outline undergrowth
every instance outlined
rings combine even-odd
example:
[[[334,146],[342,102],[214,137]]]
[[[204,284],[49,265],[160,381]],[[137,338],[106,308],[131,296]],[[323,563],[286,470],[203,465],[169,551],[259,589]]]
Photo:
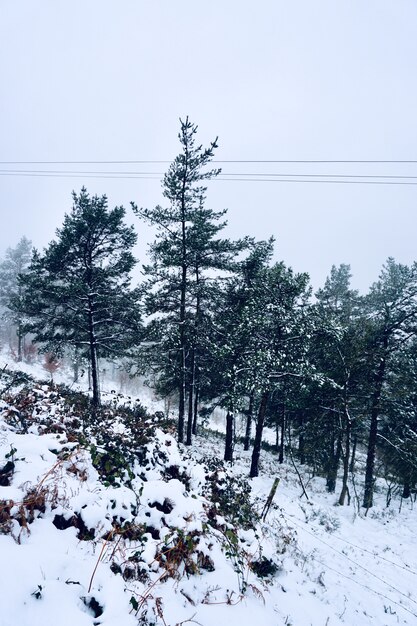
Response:
[[[184,577],[209,576],[216,570],[215,545],[221,551],[236,573],[240,597],[234,597],[226,590],[223,602],[232,604],[240,600],[249,588],[262,595],[249,579],[254,574],[261,580],[272,578],[278,569],[278,564],[262,555],[259,528],[259,516],[252,502],[250,485],[246,479],[237,476],[221,461],[208,457],[201,460],[206,475],[200,486],[192,488],[192,480],[185,463],[173,462],[171,452],[177,446],[169,434],[173,432],[173,423],[161,414],[149,415],[138,401],[124,406],[117,395],[99,409],[93,411],[88,397],[65,386],[41,383],[25,378],[16,378],[3,371],[3,404],[0,408],[1,415],[12,431],[20,434],[57,435],[56,462],[36,484],[27,484],[21,502],[8,499],[0,500],[0,533],[9,534],[18,542],[31,533],[31,526],[38,519],[52,513],[53,525],[59,530],[76,529],[77,538],[101,547],[97,563],[106,563],[113,573],[122,577],[127,584],[132,585],[132,610],[142,624],[150,624],[150,614],[157,623],[163,623],[163,610],[155,591],[157,585],[170,580],[179,582]],[[83,506],[76,510],[71,509],[71,499],[66,486],[66,476],[76,480],[80,489],[89,479],[89,461],[97,472],[104,490],[130,490],[133,504],[121,510],[116,501],[118,494],[109,499],[103,512],[103,523],[90,528]],[[193,499],[201,503],[202,511],[198,520],[193,513],[179,519],[174,500],[148,501],[142,497],[142,488],[151,474],[163,482],[180,481],[192,506]],[[14,480],[16,464],[22,462],[16,449],[11,449],[0,464],[0,485],[11,485]],[[241,539],[241,531],[254,533],[253,546]],[[204,603],[215,603],[213,593],[208,591]],[[94,584],[95,569],[91,576],[90,589]]]

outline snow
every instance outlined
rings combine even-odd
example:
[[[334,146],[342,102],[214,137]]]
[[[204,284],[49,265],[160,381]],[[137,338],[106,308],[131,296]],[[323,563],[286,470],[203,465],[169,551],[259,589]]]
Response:
[[[414,503],[394,500],[390,508],[385,507],[385,486],[377,484],[376,503],[366,517],[353,498],[350,506],[336,506],[336,496],[326,492],[323,478],[311,477],[307,467],[299,467],[309,497],[307,502],[292,466],[278,463],[272,454],[263,452],[260,477],[251,480],[253,506],[260,514],[276,475],[281,479],[270,514],[254,528],[238,528],[239,554],[233,552],[233,524],[219,511],[215,525],[209,528],[208,458],[217,463],[221,454],[219,437],[198,436],[191,448],[178,447],[173,436],[158,429],[147,447],[146,464],[136,467],[130,484],[106,485],[95,468],[89,451],[66,438],[66,432],[46,432],[34,420],[27,434],[20,433],[18,426],[4,419],[9,405],[3,403],[0,412],[0,469],[12,449],[15,466],[10,485],[0,486],[0,529],[3,511],[10,510],[10,532],[0,530],[0,581],[1,599],[0,626],[93,626],[137,626],[141,617],[159,626],[197,623],[203,626],[239,626],[292,624],[299,626],[374,625],[417,624],[417,558],[416,509]],[[171,558],[176,542],[182,539],[196,542],[196,548],[214,564],[214,570],[200,568],[196,574],[187,572],[183,561],[168,577],[162,564]],[[251,455],[237,447],[234,467],[219,469],[217,480],[247,476]],[[16,518],[27,494],[42,494],[46,508],[33,511],[34,520],[20,525]],[[275,561],[278,569],[270,579],[258,578],[248,565],[262,556]],[[59,515],[69,522],[78,514],[88,530],[93,529],[94,539],[80,538],[80,530],[73,525],[61,530],[53,523]],[[60,419],[48,386],[43,387],[43,408],[49,406],[54,420]],[[129,539],[114,529],[128,521],[137,532]],[[173,465],[188,479],[170,478],[163,472]],[[128,577],[120,572],[140,566],[143,576]],[[103,613],[94,616],[94,601],[102,607]],[[40,370],[25,366],[29,374]],[[109,569],[116,562],[121,571]]]

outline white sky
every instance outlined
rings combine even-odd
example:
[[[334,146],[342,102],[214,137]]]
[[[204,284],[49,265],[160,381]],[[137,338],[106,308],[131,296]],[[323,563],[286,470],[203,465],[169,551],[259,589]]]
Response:
[[[0,103],[0,161],[170,160],[178,153],[178,118],[187,116],[199,126],[203,144],[219,135],[218,160],[417,160],[417,3],[413,0],[315,0],[256,0],[211,0],[205,3],[194,0],[41,0],[2,0],[0,4],[0,77],[2,88]],[[355,286],[365,290],[377,277],[383,262],[389,255],[406,264],[416,260],[417,186],[225,181],[210,182],[208,205],[215,209],[228,208],[228,236],[252,235],[258,238],[277,237],[277,256],[298,271],[309,271],[315,289],[322,284],[332,264],[351,263]],[[107,193],[110,205],[135,203],[149,207],[161,202],[160,184],[157,180],[0,176],[0,254],[26,234],[38,248],[48,244],[71,206],[71,191],[85,184],[91,193]],[[223,164],[225,173],[378,174],[417,176],[417,164]],[[0,169],[30,169],[164,171],[167,165],[53,165],[0,164]],[[141,260],[151,233],[139,227]]]

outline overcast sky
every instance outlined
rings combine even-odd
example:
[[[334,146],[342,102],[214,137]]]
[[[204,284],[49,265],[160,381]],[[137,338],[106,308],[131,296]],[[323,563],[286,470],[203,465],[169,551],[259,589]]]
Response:
[[[179,117],[189,116],[198,126],[203,144],[219,135],[218,161],[303,160],[417,160],[417,3],[413,0],[299,0],[211,0],[206,2],[195,0],[0,0],[0,76],[2,91],[0,102],[0,162],[0,256],[24,234],[40,249],[48,243],[71,207],[71,191],[86,185],[91,194],[107,194],[111,206],[135,201],[140,207],[162,203],[160,181],[146,178],[95,178],[90,174],[63,177],[4,175],[5,170],[163,172],[168,164],[29,164],[22,161],[171,161],[178,152]],[[406,264],[417,260],[417,185],[219,180],[210,183],[207,204],[214,209],[228,208],[228,236],[277,237],[277,256],[298,271],[309,271],[315,289],[322,284],[332,264],[351,263],[355,287],[365,290],[376,278],[388,255]],[[222,163],[224,174],[293,174],[360,175],[417,176],[417,164],[391,163],[282,163]],[[137,222],[142,261],[150,233]],[[417,179],[389,178],[389,182],[417,183]]]

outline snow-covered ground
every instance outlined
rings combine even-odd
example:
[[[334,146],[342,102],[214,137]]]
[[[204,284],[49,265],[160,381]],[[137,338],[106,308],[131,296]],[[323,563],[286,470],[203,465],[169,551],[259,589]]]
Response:
[[[110,485],[96,467],[101,450],[82,445],[69,432],[78,415],[65,413],[61,399],[45,384],[36,390],[36,416],[29,420],[28,433],[22,434],[18,415],[13,417],[10,397],[0,404],[0,545],[2,564],[0,571],[0,626],[127,626],[151,624],[166,626],[197,624],[204,626],[294,625],[305,626],[417,624],[417,563],[416,504],[394,500],[386,509],[383,483],[378,487],[375,506],[366,517],[353,498],[351,506],[335,506],[336,497],[326,492],[323,478],[310,478],[308,468],[300,468],[309,500],[304,495],[292,465],[279,465],[273,455],[264,451],[260,477],[247,481],[250,457],[237,446],[234,467],[225,469],[220,462],[223,443],[217,433],[197,437],[192,447],[179,449],[172,435],[159,428],[143,445],[146,454],[139,455],[129,476],[123,473]],[[251,509],[261,513],[275,477],[281,478],[274,503],[265,520],[250,524],[246,486],[251,485]],[[110,436],[126,432],[124,423],[116,418],[107,423]],[[275,564],[265,577],[256,576],[254,564]],[[28,373],[45,378],[39,367],[26,366]]]

